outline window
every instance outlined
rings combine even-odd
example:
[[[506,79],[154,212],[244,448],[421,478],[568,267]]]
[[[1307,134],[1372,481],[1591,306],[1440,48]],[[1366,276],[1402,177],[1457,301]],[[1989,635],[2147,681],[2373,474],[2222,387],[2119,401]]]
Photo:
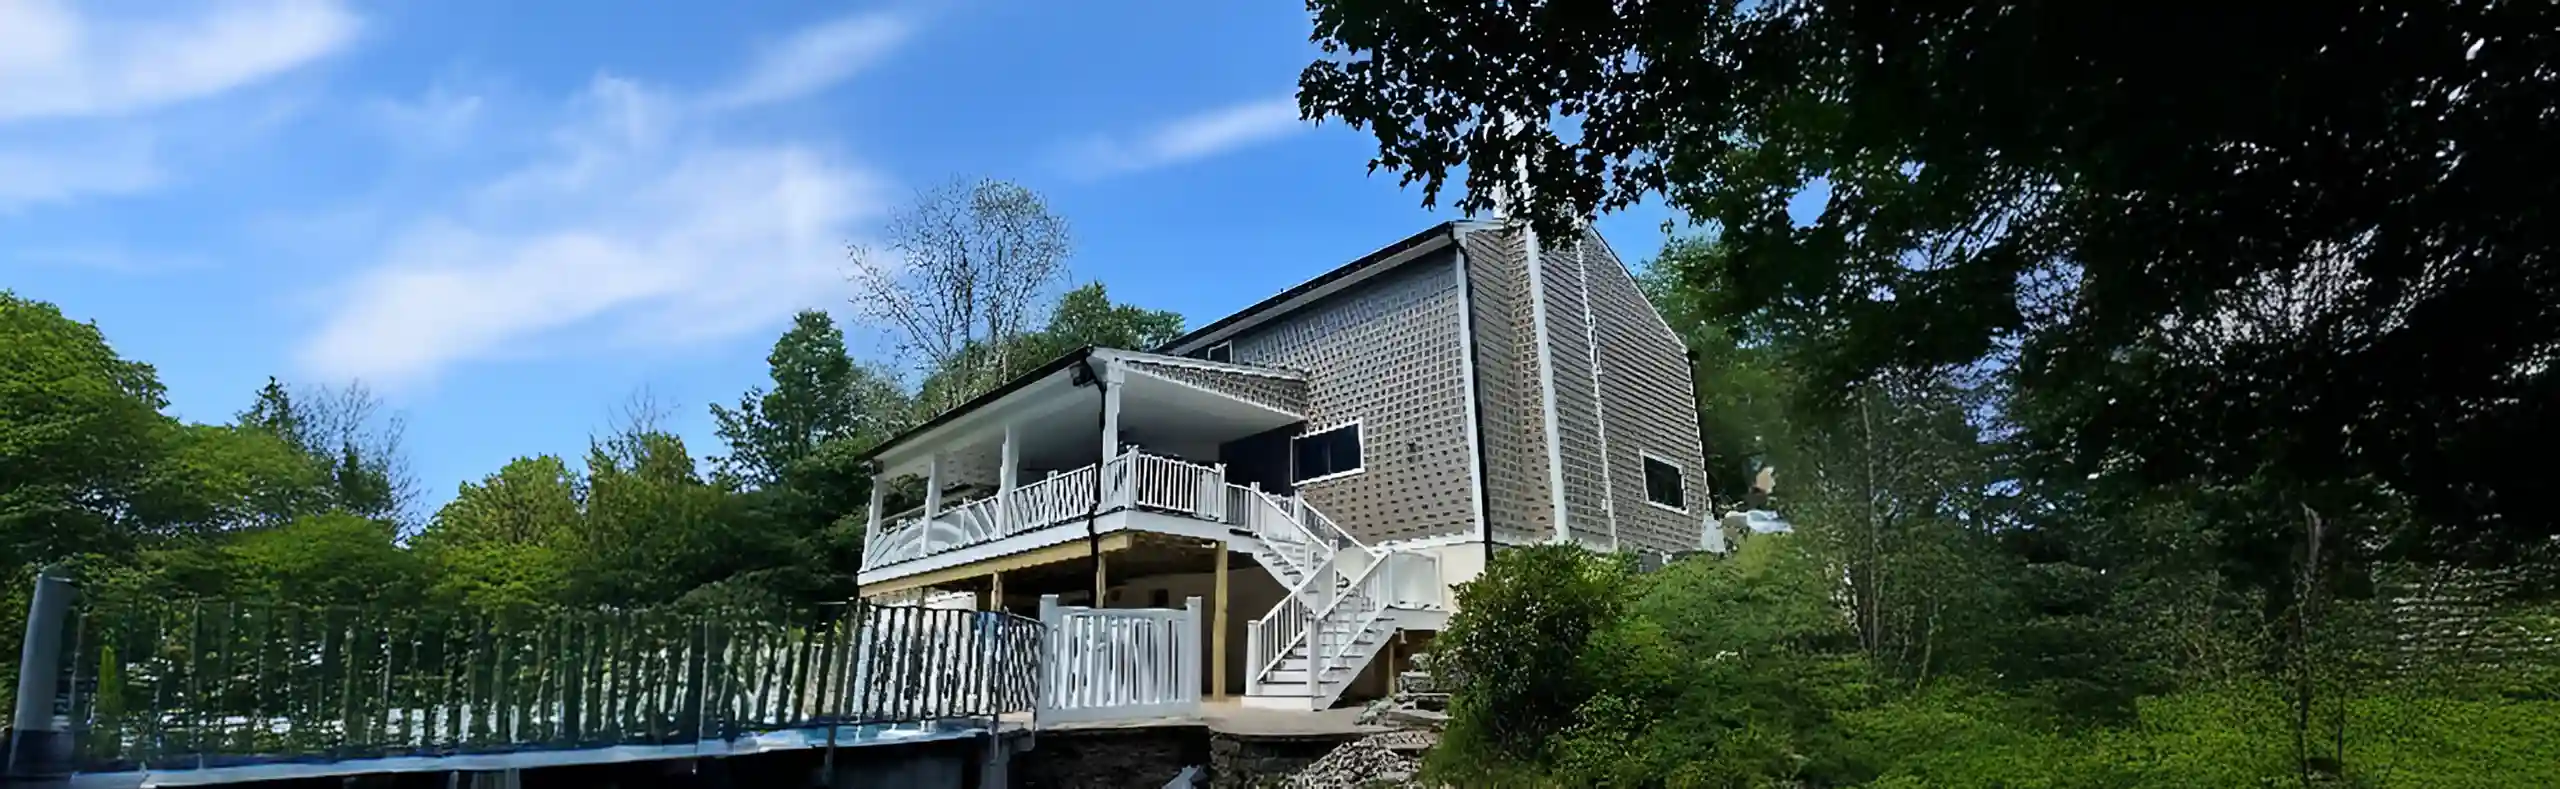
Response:
[[[1294,481],[1301,483],[1356,473],[1362,469],[1360,425],[1355,422],[1324,431],[1300,436],[1293,440]]]
[[[1681,467],[1648,454],[1643,456],[1643,468],[1646,496],[1649,503],[1677,511],[1685,512],[1684,488]]]
[[[1202,358],[1211,362],[1232,363],[1232,348],[1230,342],[1220,342],[1207,348]]]

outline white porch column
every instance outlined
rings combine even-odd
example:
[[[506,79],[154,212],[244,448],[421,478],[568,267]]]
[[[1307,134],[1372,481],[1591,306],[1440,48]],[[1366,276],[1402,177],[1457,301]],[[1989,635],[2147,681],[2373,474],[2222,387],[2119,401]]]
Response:
[[[885,500],[885,489],[889,479],[884,474],[874,473],[871,478],[868,506],[868,520],[865,534],[867,539],[875,538],[880,532]]]
[[[1018,483],[1019,451],[1018,426],[1009,422],[1005,427],[1003,442],[1000,454],[998,509],[1000,526],[1011,529],[1016,519],[1012,500]]]
[[[942,459],[938,453],[929,458],[925,497],[924,518],[929,522],[941,512],[941,496],[943,488],[941,475]]]
[[[1117,363],[1106,362],[1103,381],[1107,384],[1104,399],[1101,443],[1102,461],[1106,463],[1120,454],[1120,446],[1118,440],[1122,394],[1126,379],[1124,370]]]

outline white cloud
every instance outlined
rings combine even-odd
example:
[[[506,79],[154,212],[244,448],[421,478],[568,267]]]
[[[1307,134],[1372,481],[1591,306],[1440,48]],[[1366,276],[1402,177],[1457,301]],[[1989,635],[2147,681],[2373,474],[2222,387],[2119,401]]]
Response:
[[[762,326],[796,308],[828,300],[841,286],[839,266],[852,223],[880,210],[883,191],[870,173],[801,144],[741,144],[723,140],[707,117],[682,111],[683,102],[633,81],[601,77],[567,105],[547,134],[552,143],[543,154],[474,188],[446,215],[406,227],[336,299],[319,332],[301,348],[301,362],[321,375],[395,386],[425,382],[454,364],[525,353],[540,343],[601,334],[627,341],[659,344],[726,338]]]
[[[0,214],[28,206],[74,200],[86,196],[131,194],[146,191],[162,183],[165,177],[153,141],[145,135],[127,134],[91,139],[62,135],[35,137],[0,135]]]
[[[914,21],[895,11],[877,11],[844,16],[800,31],[787,38],[760,48],[751,67],[731,85],[713,92],[708,101],[714,107],[734,109],[781,102],[816,94],[845,80],[874,63],[906,41],[914,31]]]
[[[485,102],[480,94],[463,92],[438,83],[413,100],[377,99],[368,106],[371,119],[388,136],[405,147],[422,150],[439,150],[454,147],[466,139],[479,119]]]
[[[1198,160],[1283,137],[1302,128],[1295,99],[1287,95],[1235,104],[1173,120],[1127,141],[1104,138],[1090,139],[1070,152],[1067,163],[1071,170],[1091,176],[1136,172]]]
[[[247,0],[146,6],[178,13],[156,18],[98,20],[59,0],[0,0],[0,121],[122,115],[221,93],[264,80],[334,53],[353,41],[359,27],[356,17],[335,0]]]
[[[157,16],[104,18],[91,6],[77,6],[58,0],[0,0],[0,175],[0,213],[27,206],[149,191],[170,180],[160,141],[231,136],[270,125],[260,112],[226,120],[216,132],[179,134],[155,128],[164,110],[227,93],[271,78],[342,49],[356,36],[358,20],[335,0],[238,0],[233,2],[141,5]]]

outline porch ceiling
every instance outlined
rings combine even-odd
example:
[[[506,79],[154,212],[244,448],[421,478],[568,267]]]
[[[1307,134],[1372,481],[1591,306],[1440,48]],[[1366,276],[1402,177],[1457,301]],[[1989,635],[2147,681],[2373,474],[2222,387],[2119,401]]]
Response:
[[[1143,448],[1153,447],[1198,454],[1194,447],[1205,441],[1211,445],[1286,426],[1301,421],[1304,417],[1181,382],[1142,373],[1132,373],[1125,378],[1120,423],[1126,440]]]
[[[1105,350],[1095,352],[1093,363],[1121,368],[1119,425],[1125,441],[1154,453],[1212,463],[1218,444],[1300,422],[1304,417],[1286,407],[1304,400],[1304,380],[1295,373]],[[1099,461],[1103,394],[1092,385],[1075,385],[1073,369],[1061,368],[1022,382],[993,397],[911,433],[876,455],[885,476],[924,476],[933,457],[943,457],[946,482],[993,484],[1007,424],[1013,424],[1026,481],[1045,470],[1069,470]]]

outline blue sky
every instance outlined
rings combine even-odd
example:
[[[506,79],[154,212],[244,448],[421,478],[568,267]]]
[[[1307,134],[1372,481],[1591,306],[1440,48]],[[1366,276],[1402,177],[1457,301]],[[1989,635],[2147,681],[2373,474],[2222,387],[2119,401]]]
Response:
[[[1365,168],[1375,146],[1359,131],[1297,122],[1290,97],[1297,72],[1316,54],[1297,3],[699,3],[262,0],[196,3],[0,0],[0,285],[98,323],[124,355],[156,365],[180,417],[224,422],[269,375],[308,385],[363,380],[401,413],[428,510],[516,455],[577,454],[644,387],[701,455],[718,453],[705,410],[761,381],[765,349],[793,311],[818,306],[849,320],[843,246],[876,237],[883,218],[916,190],[962,176],[1007,177],[1042,192],[1075,229],[1074,278],[1104,281],[1118,300],[1182,312],[1197,326],[1451,215]],[[1659,250],[1662,209],[1604,217],[1601,229],[1631,261]],[[880,352],[876,338],[854,327],[857,353]]]

